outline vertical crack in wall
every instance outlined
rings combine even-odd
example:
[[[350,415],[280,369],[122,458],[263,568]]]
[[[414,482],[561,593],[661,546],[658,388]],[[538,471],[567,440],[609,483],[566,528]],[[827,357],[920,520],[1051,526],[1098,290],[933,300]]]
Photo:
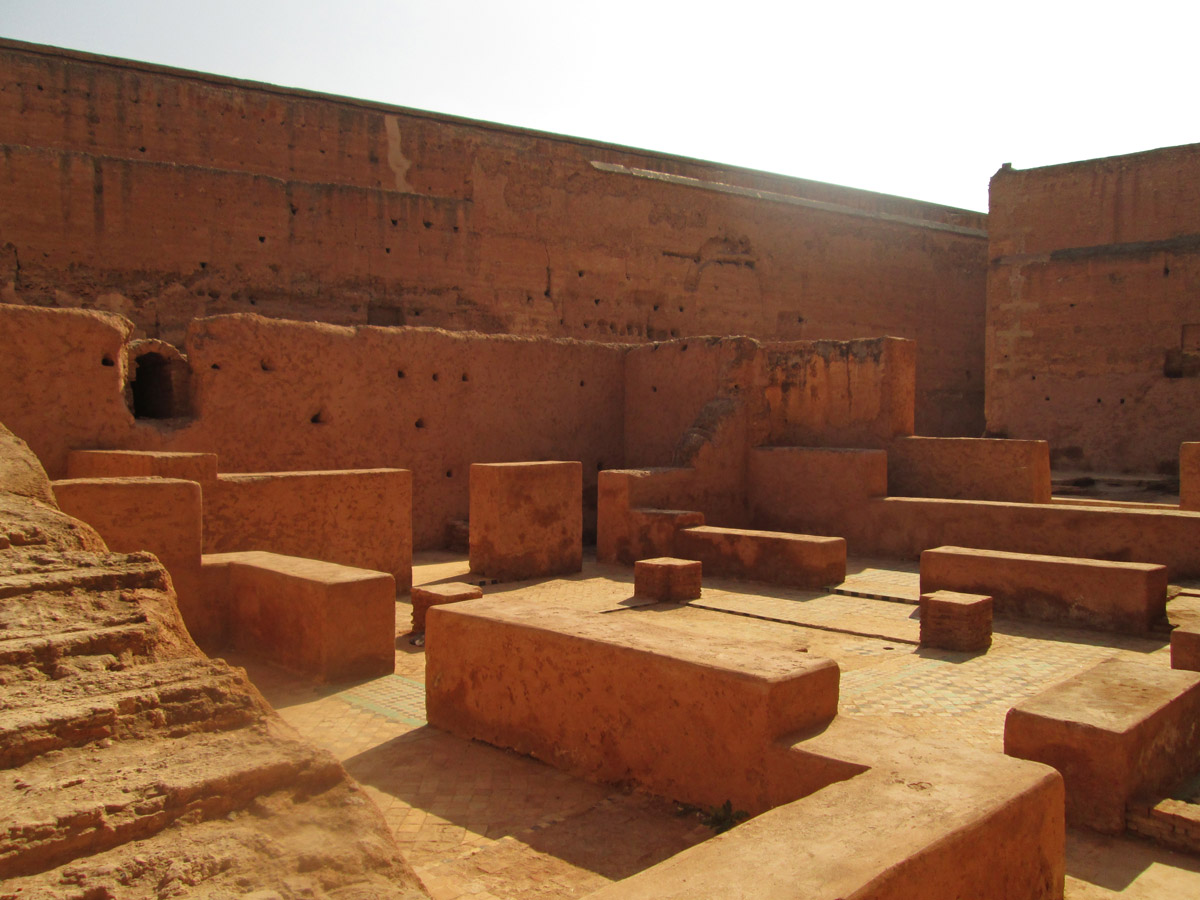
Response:
[[[412,164],[403,154],[399,118],[394,115],[384,115],[385,131],[388,143],[387,162],[395,178],[395,186],[398,191],[412,192],[412,188],[407,179],[407,173]]]

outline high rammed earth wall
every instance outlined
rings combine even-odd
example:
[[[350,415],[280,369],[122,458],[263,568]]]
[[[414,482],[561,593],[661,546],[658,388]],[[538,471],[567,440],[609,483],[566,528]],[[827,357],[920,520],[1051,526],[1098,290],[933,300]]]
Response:
[[[987,241],[983,215],[868,192],[392,107],[0,41],[0,301],[117,311],[134,321],[136,335],[181,343],[189,320],[204,315],[243,312],[344,324],[407,325],[631,342],[714,334],[785,340],[893,335],[917,340],[917,430],[932,435],[979,435],[983,427],[983,325]]]
[[[1200,144],[1022,171],[1003,168],[992,178],[990,198],[987,345],[987,426],[995,436],[1049,440],[1054,468],[1083,470],[1175,473],[1181,442],[1200,440]]]

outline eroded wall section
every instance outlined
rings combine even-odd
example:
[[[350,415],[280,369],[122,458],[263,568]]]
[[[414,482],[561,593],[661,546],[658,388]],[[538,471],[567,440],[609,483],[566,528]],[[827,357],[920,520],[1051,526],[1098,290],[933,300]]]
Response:
[[[647,341],[711,334],[788,340],[896,335],[918,341],[917,424],[921,433],[978,435],[982,429],[985,233],[981,214],[851,189],[390,107],[0,41],[0,300],[116,311],[134,320],[137,335],[181,343],[188,322],[196,316],[244,312],[345,324],[414,325],[612,341]]]
[[[0,381],[12,389],[0,392],[0,419],[29,444],[54,478],[64,476],[69,449],[102,448],[216,452],[222,472],[399,467],[413,472],[414,546],[419,549],[444,545],[448,522],[467,517],[470,463],[566,458],[583,462],[585,501],[594,508],[596,472],[623,465],[623,347],[619,345],[451,332],[436,329],[347,327],[239,315],[195,321],[185,345],[190,365],[194,418],[136,418],[125,387],[130,375],[129,322],[116,315],[87,311],[0,306],[0,331],[13,346],[0,356]]]
[[[1200,144],[1117,157],[1021,171],[1003,168],[992,179],[990,196],[987,355],[987,427],[994,436],[1049,440],[1055,469],[1175,473],[1180,442],[1200,440]]]

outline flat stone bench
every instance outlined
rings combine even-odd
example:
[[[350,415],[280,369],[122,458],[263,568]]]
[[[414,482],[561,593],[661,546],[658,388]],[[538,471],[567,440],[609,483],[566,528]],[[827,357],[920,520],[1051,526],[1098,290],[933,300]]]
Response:
[[[212,453],[129,450],[72,450],[67,455],[67,477],[71,479],[121,477],[162,477],[194,481],[204,484],[217,479],[217,455]]]
[[[407,593],[411,585],[412,559],[412,475],[408,469],[357,469],[223,474],[204,488],[204,551],[209,554],[248,551],[264,551],[389,573],[395,577],[399,592]]]
[[[947,775],[935,768],[925,776],[886,768],[837,782],[799,800],[784,804],[588,896],[589,900],[706,900],[753,897],[757,900],[843,900],[847,898],[917,898],[927,900],[1062,900],[1065,874],[1061,784],[1056,774],[1040,766],[1017,770],[1007,765],[1017,761],[1001,759],[999,768],[979,760],[973,773]]]
[[[922,594],[943,590],[990,595],[997,614],[1079,625],[1093,628],[1140,633],[1148,631],[1165,616],[1168,575],[1165,565],[1050,556],[949,546],[923,551],[920,561],[920,589]]]
[[[1068,822],[1116,835],[1125,830],[1127,804],[1136,797],[1164,793],[1200,768],[1200,674],[1111,658],[1017,705],[1009,711],[1005,722],[1004,745],[1006,754],[1051,765],[1062,774],[1066,788],[1066,810]]]
[[[635,561],[635,596],[666,602],[684,602],[701,597],[702,587],[702,565],[699,561],[685,560],[667,557]]]
[[[992,597],[976,594],[967,594],[949,591],[937,591],[930,594],[921,594],[919,600],[920,646],[956,651],[984,651],[990,647],[992,640]]]
[[[482,598],[483,594],[481,587],[459,582],[413,586],[411,591],[412,613],[412,632],[421,633],[425,631],[428,610],[434,606]]]
[[[661,628],[659,614],[629,610],[602,616],[593,610],[547,604],[542,596],[524,598],[518,594],[499,600],[431,607],[426,622],[426,707],[429,724],[455,735],[517,750],[580,777],[608,783],[636,783],[655,793],[695,804],[719,806],[729,799],[735,808],[757,813],[769,807],[772,787],[768,761],[774,742],[782,736],[828,723],[837,712],[839,672],[836,662],[796,651],[792,643],[741,645],[724,634],[693,634],[683,641],[675,630]]]
[[[844,581],[846,569],[846,542],[843,538],[709,526],[681,529],[676,536],[675,556],[701,561],[706,575],[756,580],[801,588],[818,589]]]
[[[261,551],[205,554],[202,567],[209,598],[224,607],[229,645],[319,681],[332,682],[381,676],[395,672],[395,579],[387,573]]]

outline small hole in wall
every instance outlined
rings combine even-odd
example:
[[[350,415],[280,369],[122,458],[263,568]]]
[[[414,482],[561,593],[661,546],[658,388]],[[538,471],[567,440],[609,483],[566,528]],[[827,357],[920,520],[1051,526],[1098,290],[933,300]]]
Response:
[[[209,367],[213,370],[220,370],[220,365],[216,363],[214,363]]]
[[[432,380],[436,382],[437,381],[439,380],[439,376],[438,373],[433,373],[432,376]]]
[[[596,470],[598,471],[602,470],[604,465],[602,461],[597,461],[596,466]]]
[[[273,371],[274,367],[268,359],[264,359],[260,361],[260,367],[262,371],[267,372]]]
[[[657,392],[657,388],[656,386],[652,386],[651,390],[655,393]]]
[[[139,149],[138,147],[139,152],[144,153],[146,152],[146,147],[144,146],[139,146]]]
[[[1121,398],[1119,402],[1120,405],[1124,405],[1126,401],[1125,402],[1125,398]]]
[[[461,377],[461,381],[464,382],[468,382],[469,378],[467,373],[463,373]]]
[[[681,345],[681,352],[689,350],[688,349],[688,344],[684,343],[686,344]]]
[[[652,308],[655,312],[659,311],[660,307],[658,304],[654,304]]]
[[[397,377],[401,379],[405,378],[405,374],[404,370],[400,369],[402,370],[397,370]]]
[[[398,224],[398,219],[394,218],[390,219],[392,226],[397,226]]]
[[[453,474],[452,470],[446,470],[445,475],[445,477],[450,478],[454,475]]]
[[[102,366],[111,367],[115,365],[115,364],[112,358],[106,355],[102,358],[101,362]]]
[[[424,424],[423,418],[418,418],[414,424],[416,428],[420,429],[425,427],[425,422]]]
[[[584,273],[585,274],[583,270],[578,270],[578,277],[580,278],[584,277]]]
[[[265,243],[266,239],[267,238],[263,235],[259,235],[257,240],[261,243]]]
[[[1166,277],[1170,275],[1170,270],[1169,266],[1165,265],[1164,264],[1163,271],[1163,276]]]
[[[391,252],[390,247],[385,247],[385,253],[388,254]]]
[[[460,230],[460,226],[456,225],[452,226],[452,228],[453,233],[458,233]]]
[[[682,305],[678,307],[679,312],[684,312],[684,305],[683,307]]]
[[[1049,396],[1045,396],[1045,401],[1050,401],[1050,397]]]
[[[601,299],[599,298],[595,298],[594,301],[594,305],[598,305],[597,306],[601,303]]]
[[[207,262],[203,261],[199,262],[199,267],[202,269],[206,269],[208,264]]]
[[[579,382],[579,386],[582,387],[586,386],[585,385],[585,381],[584,380],[580,380]]]
[[[429,229],[433,228],[432,227],[433,222],[427,220],[422,223],[424,228]]]
[[[1036,381],[1036,375],[1031,375],[1031,380]]]
[[[310,419],[311,424],[323,424],[325,421],[322,411],[317,411]]]
[[[1102,403],[1102,399],[1101,398],[1097,398],[1096,402],[1098,403],[1096,404],[1100,404]]]

